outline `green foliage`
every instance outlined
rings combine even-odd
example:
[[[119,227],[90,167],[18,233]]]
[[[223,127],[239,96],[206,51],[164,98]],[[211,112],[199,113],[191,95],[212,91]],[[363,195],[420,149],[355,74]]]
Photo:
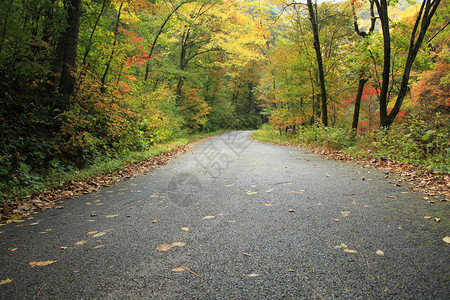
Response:
[[[438,116],[433,121],[428,122],[415,116],[410,116],[404,123],[393,126],[388,132],[381,130],[373,131],[359,137],[356,147],[350,149],[352,152],[363,155],[369,153],[378,157],[403,161],[415,164],[419,164],[438,171],[449,172],[450,160],[450,123],[448,118],[441,118]]]

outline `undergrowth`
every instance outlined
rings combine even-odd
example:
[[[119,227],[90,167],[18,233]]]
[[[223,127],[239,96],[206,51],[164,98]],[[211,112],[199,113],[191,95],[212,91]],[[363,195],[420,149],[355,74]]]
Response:
[[[394,125],[388,130],[375,130],[362,134],[356,135],[352,132],[344,129],[317,125],[301,127],[296,134],[282,132],[267,124],[252,135],[254,139],[267,142],[273,142],[298,146],[308,146],[325,148],[329,150],[339,150],[346,154],[356,157],[365,158],[369,157],[389,159],[422,166],[438,172],[449,173],[450,169],[450,136],[449,131],[450,123],[448,118],[442,118],[438,117],[429,122],[412,117],[400,124]]]

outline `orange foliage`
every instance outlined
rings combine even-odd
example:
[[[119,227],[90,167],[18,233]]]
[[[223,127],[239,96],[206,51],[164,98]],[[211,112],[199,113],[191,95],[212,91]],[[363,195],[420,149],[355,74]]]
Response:
[[[199,89],[185,86],[183,88],[183,100],[182,111],[187,127],[196,130],[200,129],[205,126],[208,120],[208,115],[213,109],[202,99],[198,95]]]
[[[432,114],[438,111],[450,111],[450,85],[444,83],[442,78],[449,74],[450,70],[449,64],[443,62],[436,65],[436,67],[432,70],[423,72],[420,81],[411,89],[411,94],[414,104],[423,109],[426,114]]]
[[[57,149],[62,157],[70,158],[81,164],[83,164],[85,150],[94,151],[106,147],[117,146],[117,144],[127,145],[127,136],[131,135],[130,122],[135,115],[129,108],[128,101],[129,95],[126,91],[126,85],[122,84],[110,89],[105,93],[99,93],[101,83],[88,73],[82,79],[70,109],[60,115],[61,124],[60,137],[61,141]]]

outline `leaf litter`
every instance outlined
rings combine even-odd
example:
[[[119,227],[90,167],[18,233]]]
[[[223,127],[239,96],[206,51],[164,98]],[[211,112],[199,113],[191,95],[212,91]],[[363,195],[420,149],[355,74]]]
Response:
[[[353,212],[346,210],[348,211],[341,211],[342,218],[343,217],[347,217]]]
[[[157,248],[158,251],[163,252],[170,250],[173,247],[169,244],[165,243],[166,244],[163,244],[158,247]]]
[[[246,277],[250,277],[251,278],[256,277],[260,277],[261,275],[260,274],[252,273],[250,274],[245,274],[242,276]]]
[[[0,281],[0,285],[8,284],[12,282],[13,280],[9,278],[8,278],[4,280],[2,280]]]
[[[30,268],[31,267],[42,266],[47,266],[49,265],[57,262],[57,260],[51,261],[53,260],[48,260],[50,261],[33,261],[29,263]]]
[[[173,159],[184,153],[193,145],[189,144],[172,150],[140,162],[134,163],[128,163],[119,170],[114,171],[108,174],[102,174],[85,180],[79,181],[73,180],[65,183],[57,188],[51,189],[47,189],[40,193],[32,195],[26,198],[16,198],[0,203],[0,223],[6,223],[19,222],[35,213],[35,212],[54,208],[63,209],[59,201],[72,198],[79,195],[95,192],[99,190],[103,187],[109,187],[121,181],[128,180],[139,175],[161,166],[165,165]]]

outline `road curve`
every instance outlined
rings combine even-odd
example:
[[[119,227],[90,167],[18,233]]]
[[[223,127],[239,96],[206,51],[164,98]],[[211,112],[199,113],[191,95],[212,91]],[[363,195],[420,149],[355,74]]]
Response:
[[[332,299],[447,299],[450,294],[449,247],[441,238],[450,234],[448,220],[449,210],[445,202],[431,205],[422,199],[423,195],[411,192],[407,186],[396,186],[384,178],[384,173],[341,162],[326,160],[296,148],[271,145],[250,140],[248,131],[222,134],[195,145],[189,152],[161,168],[95,193],[64,201],[64,209],[41,212],[32,220],[0,227],[0,299]],[[424,219],[425,216],[439,217],[441,222]]]

